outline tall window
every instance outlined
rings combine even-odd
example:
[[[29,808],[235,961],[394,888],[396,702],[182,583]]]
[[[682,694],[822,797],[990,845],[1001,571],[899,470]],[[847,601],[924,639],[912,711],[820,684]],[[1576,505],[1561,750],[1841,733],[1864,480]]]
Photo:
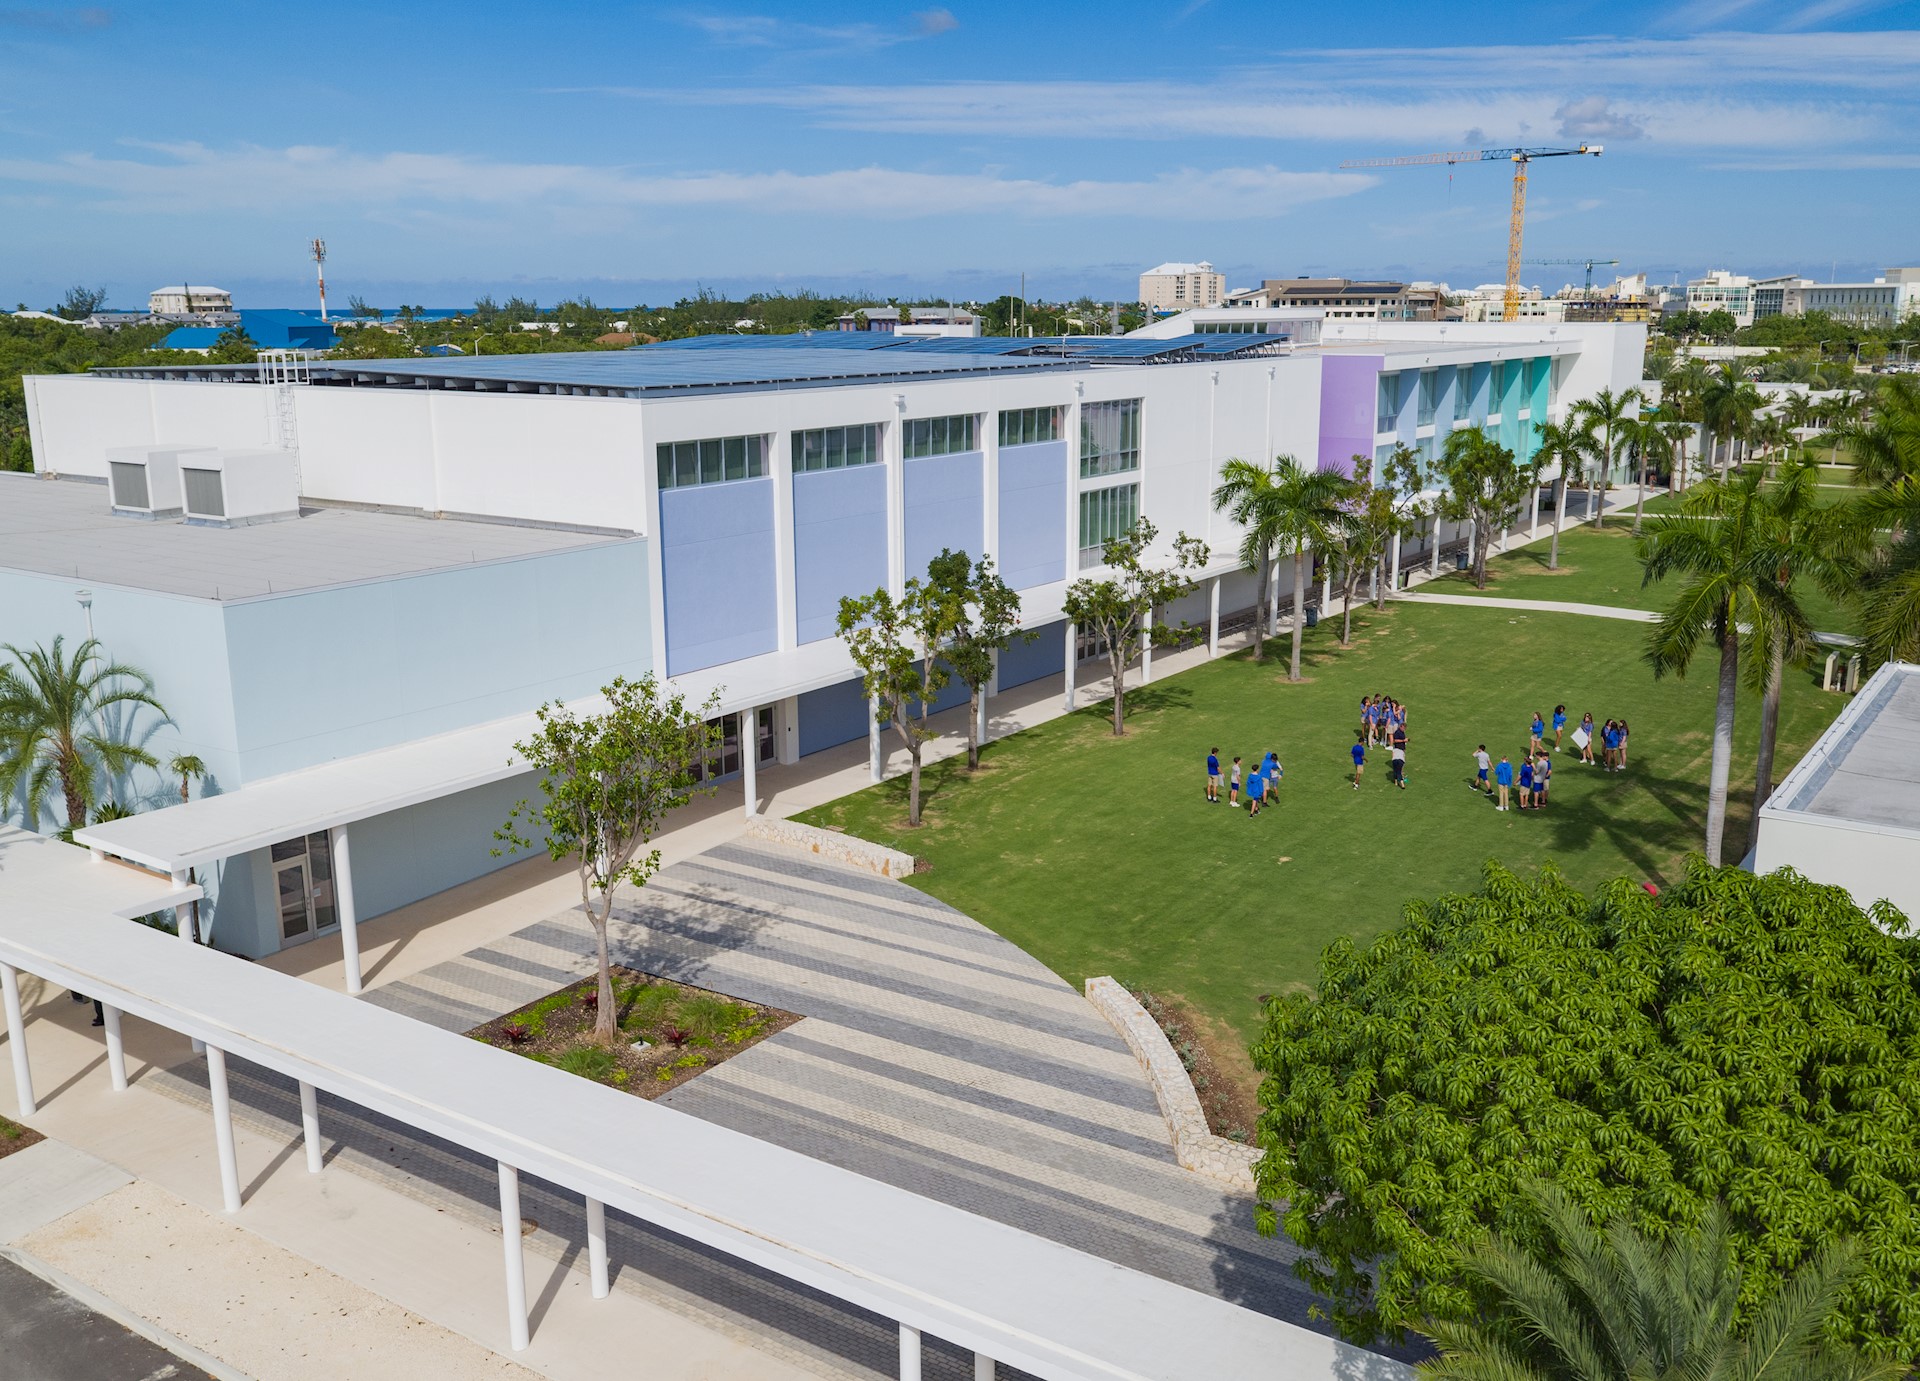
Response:
[[[1057,406],[1014,410],[1004,410],[999,413],[998,425],[999,431],[998,444],[1003,447],[1050,442],[1060,440],[1063,409]]]
[[[904,423],[904,454],[907,460],[976,451],[976,418],[973,414],[942,417],[909,420]]]
[[[755,435],[660,444],[657,448],[659,484],[661,490],[757,478],[765,474],[765,437]]]
[[[1428,370],[1422,372],[1419,377],[1417,425],[1424,426],[1431,425],[1434,421],[1437,404],[1438,386],[1438,371]]]
[[[1140,399],[1087,403],[1082,406],[1080,434],[1080,475],[1087,478],[1138,470],[1140,462]]]
[[[793,432],[791,437],[793,468],[795,472],[830,470],[876,463],[883,459],[880,446],[880,428],[878,424]]]
[[[1508,365],[1504,362],[1494,362],[1491,368],[1491,394],[1489,402],[1489,413],[1503,413],[1508,377]]]
[[[1376,433],[1392,432],[1397,429],[1401,397],[1401,374],[1381,374],[1379,379]]]
[[[1454,422],[1466,421],[1470,416],[1472,385],[1472,366],[1457,366],[1454,397]]]
[[[1105,542],[1125,534],[1138,519],[1138,483],[1127,483],[1083,492],[1079,498],[1080,568],[1087,569],[1101,564]]]

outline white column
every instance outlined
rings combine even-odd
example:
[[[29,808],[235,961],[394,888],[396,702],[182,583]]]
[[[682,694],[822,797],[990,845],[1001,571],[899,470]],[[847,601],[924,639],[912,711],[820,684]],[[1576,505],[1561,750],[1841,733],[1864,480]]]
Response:
[[[903,1323],[899,1325],[900,1354],[899,1381],[922,1381],[922,1351],[920,1330]]]
[[[994,1360],[984,1354],[976,1353],[974,1360],[974,1375],[975,1381],[996,1381],[996,1364]]]
[[[309,1173],[318,1174],[324,1167],[317,1106],[317,1092],[313,1085],[301,1080],[298,1085],[306,1163]]]
[[[1540,487],[1536,485],[1532,488],[1529,527],[1529,540],[1532,540],[1538,536]]]
[[[1432,545],[1430,555],[1430,574],[1435,577],[1439,576],[1440,568],[1440,549],[1442,542],[1442,520],[1437,512],[1433,518],[1433,527],[1431,541]]]
[[[989,702],[989,686],[983,683],[978,699],[976,735],[978,741],[982,746],[987,742],[988,736]]]
[[[1151,682],[1153,640],[1152,642],[1153,611],[1149,609],[1142,618],[1141,635],[1141,685]]]
[[[742,776],[745,818],[752,819],[757,813],[758,706],[749,706],[741,715]]]
[[[1323,563],[1323,577],[1320,604],[1320,609],[1322,617],[1330,615],[1331,593],[1331,561],[1326,559]]]
[[[184,902],[176,905],[173,909],[175,918],[177,935],[191,944],[194,939],[193,932],[191,903]],[[189,886],[188,869],[172,869],[171,878],[172,887],[179,889]]]
[[[217,1151],[225,1212],[237,1213],[242,1206],[228,1084],[225,1054],[218,1046],[206,1045],[206,1055]]]
[[[1209,619],[1208,653],[1210,658],[1218,654],[1221,588],[1221,576],[1215,576],[1210,583],[1209,598],[1210,602]]]
[[[329,830],[333,871],[336,913],[339,921],[347,994],[356,996],[363,991],[360,950],[357,931],[357,916],[353,888],[348,829],[344,825]]]
[[[1395,532],[1392,538],[1389,583],[1389,591],[1395,591],[1399,588],[1402,540],[1402,536],[1399,532]]]
[[[102,1014],[110,1075],[113,1089],[117,1092],[126,1090],[128,1086],[120,1009],[103,1003]]]
[[[527,1296],[522,1237],[518,1169],[504,1162],[498,1162],[499,1195],[506,1284],[509,1337],[511,1350],[518,1352],[525,1349],[529,1342]]]
[[[1262,593],[1268,604],[1268,613],[1267,628],[1277,633],[1278,627],[1278,619],[1285,566],[1283,562],[1275,561],[1270,572],[1272,583],[1270,591]]]
[[[596,1299],[606,1299],[610,1291],[605,1207],[602,1202],[589,1197],[585,1201],[592,1295]]]
[[[1077,661],[1077,626],[1069,621],[1064,626],[1064,705],[1066,712],[1071,713],[1075,708],[1075,700]]]
[[[37,1110],[25,1039],[24,1022],[16,970],[10,965],[0,964],[0,996],[4,1001],[5,1020],[16,1086],[16,1100],[21,1117],[31,1117]]]
[[[884,774],[884,759],[877,698],[870,696],[868,700],[869,734],[869,756],[870,780],[875,783],[882,781]]]
[[[1477,527],[1470,519],[1465,532],[1467,543],[1466,553],[1469,568],[1473,567],[1476,558],[1475,551]]]

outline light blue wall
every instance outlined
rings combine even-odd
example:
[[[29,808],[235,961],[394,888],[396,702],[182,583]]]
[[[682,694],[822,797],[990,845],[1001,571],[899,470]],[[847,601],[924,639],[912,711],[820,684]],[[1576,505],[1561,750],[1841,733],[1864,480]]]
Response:
[[[998,687],[1003,691],[1064,671],[1065,653],[1065,622],[1058,621],[1042,625],[1033,631],[1038,634],[1031,642],[1017,638],[1001,651],[999,664]]]
[[[884,465],[872,464],[837,470],[794,473],[793,481],[795,590],[798,642],[804,644],[835,636],[839,598],[866,595],[887,585],[887,485]]]
[[[645,541],[639,538],[508,562],[440,570],[406,578],[314,591],[228,606],[227,621],[237,730],[245,778],[252,780],[530,710],[545,700],[593,693],[618,674],[637,678],[651,667]]]
[[[774,479],[769,477],[669,490],[661,494],[660,534],[663,570],[668,675],[672,676],[772,651],[778,646],[774,544]]]
[[[853,680],[803,693],[798,697],[799,751],[802,756],[868,736],[870,722],[867,698],[860,682]]]
[[[998,568],[1003,581],[1018,591],[1066,579],[1067,451],[1065,440],[1000,448],[998,455]]]
[[[1491,366],[1489,362],[1476,362],[1471,367],[1471,387],[1470,420],[1476,426],[1482,426],[1494,406],[1490,400],[1491,384]]]
[[[905,572],[908,578],[924,578],[929,564],[944,549],[963,551],[976,558],[984,553],[983,454],[978,451],[904,461],[905,543]]]
[[[1551,358],[1537,358],[1529,362],[1529,390],[1531,418],[1526,428],[1519,459],[1529,462],[1538,450],[1538,436],[1536,428],[1549,420],[1550,390],[1552,363]]]
[[[177,754],[194,754],[205,760],[210,774],[204,790],[232,789],[242,778],[221,610],[214,602],[97,585],[91,587],[94,633],[106,657],[145,671],[153,679],[155,696],[171,715],[171,724],[145,708],[130,714],[131,738],[163,762]],[[50,646],[55,636],[63,637],[68,658],[87,637],[86,614],[74,596],[82,582],[0,569],[0,642],[25,648]],[[116,801],[143,809],[177,802],[178,782],[150,769],[136,769],[129,778],[102,784]],[[25,821],[17,802],[8,802],[4,818],[52,831],[65,823],[57,792],[42,802],[48,809],[37,822]]]
[[[1499,443],[1517,457],[1521,454],[1523,434],[1526,427],[1519,415],[1521,404],[1526,395],[1524,389],[1526,368],[1524,361],[1506,361],[1504,384],[1498,403],[1501,420],[1498,437]]]

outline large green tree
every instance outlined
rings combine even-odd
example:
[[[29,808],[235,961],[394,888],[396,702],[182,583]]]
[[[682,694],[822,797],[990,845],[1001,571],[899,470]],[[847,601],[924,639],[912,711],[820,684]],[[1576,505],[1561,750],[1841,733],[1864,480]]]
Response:
[[[969,770],[978,769],[980,758],[979,731],[982,699],[994,672],[997,657],[1019,633],[1021,600],[1000,576],[990,556],[975,561],[966,553],[946,549],[929,563],[928,580],[931,598],[946,605],[946,612],[939,621],[947,628],[942,658],[969,691],[967,757]],[[1026,633],[1023,638],[1030,641],[1036,634]]]
[[[1486,1310],[1470,1321],[1438,1321],[1424,1328],[1441,1353],[1419,1368],[1432,1381],[1759,1381],[1898,1381],[1907,1368],[1893,1358],[1874,1360],[1825,1338],[1826,1325],[1842,1290],[1862,1268],[1856,1244],[1845,1240],[1824,1244],[1762,1303],[1740,1310],[1745,1274],[1735,1256],[1733,1229],[1723,1204],[1713,1203],[1698,1226],[1658,1235],[1642,1231],[1625,1216],[1598,1230],[1566,1192],[1550,1182],[1529,1181],[1525,1189],[1539,1220],[1535,1242],[1494,1233],[1463,1259],[1464,1272],[1488,1300]]]
[[[131,711],[144,706],[164,721],[168,715],[156,696],[151,678],[136,667],[107,660],[98,641],[85,639],[68,655],[63,638],[57,635],[49,646],[0,646],[13,661],[0,667],[0,802],[23,792],[29,825],[35,824],[44,799],[55,784],[60,788],[67,829],[81,828],[97,801],[100,774],[122,775],[136,766],[154,767],[158,760],[138,740]]]
[[[1172,545],[1171,559],[1163,565],[1149,560],[1158,529],[1143,516],[1125,533],[1104,543],[1102,563],[1110,572],[1104,577],[1083,577],[1068,587],[1063,607],[1068,619],[1080,628],[1098,633],[1107,646],[1112,682],[1114,736],[1125,735],[1125,670],[1134,657],[1141,638],[1160,644],[1173,642],[1178,635],[1164,621],[1152,619],[1155,610],[1189,593],[1194,585],[1189,573],[1203,568],[1209,556],[1205,543],[1180,532]]]
[[[519,800],[495,836],[495,856],[544,848],[553,860],[574,860],[583,910],[595,934],[598,979],[595,1042],[606,1045],[618,1038],[607,925],[619,886],[643,887],[660,866],[659,849],[642,852],[671,810],[713,787],[702,784],[701,769],[719,742],[718,691],[694,705],[679,690],[664,690],[650,673],[636,683],[618,677],[602,690],[606,707],[584,715],[556,701],[539,707],[535,732],[513,749],[542,779],[540,800]],[[742,751],[754,751],[750,736]]]
[[[1453,432],[1447,438],[1437,469],[1449,488],[1440,503],[1440,512],[1451,519],[1470,523],[1474,550],[1473,574],[1477,588],[1485,588],[1487,562],[1494,529],[1510,519],[1531,488],[1536,468],[1518,463],[1512,452],[1475,427]]]
[[[1295,1271],[1327,1298],[1336,1328],[1356,1342],[1480,1315],[1485,1303],[1461,1267],[1489,1230],[1525,1237],[1531,1229],[1521,1186],[1532,1176],[1553,1179],[1596,1224],[1624,1218],[1656,1236],[1705,1221],[1716,1199],[1728,1206],[1746,1318],[1808,1256],[1839,1236],[1858,1237],[1867,1267],[1842,1295],[1831,1338],[1912,1363],[1920,1358],[1920,952],[1901,915],[1883,903],[1866,915],[1842,889],[1815,884],[1784,870],[1764,877],[1692,859],[1685,877],[1656,898],[1627,878],[1582,896],[1549,864],[1532,880],[1490,862],[1481,891],[1410,903],[1402,925],[1360,950],[1343,941],[1327,949],[1316,988],[1272,1000],[1252,1057],[1262,1072],[1259,1182],[1262,1227],[1283,1230],[1306,1251]]]
[[[1594,524],[1597,529],[1603,524],[1605,494],[1609,484],[1612,470],[1633,438],[1638,409],[1646,402],[1645,394],[1636,386],[1616,392],[1604,387],[1591,397],[1577,402],[1570,411],[1569,418],[1597,442],[1594,471]]]
[[[892,725],[900,736],[910,758],[909,825],[919,826],[923,746],[936,735],[929,722],[933,700],[952,678],[952,669],[942,655],[965,610],[936,590],[931,580],[909,577],[898,599],[883,587],[864,597],[842,597],[836,627],[860,672],[880,726]]]
[[[1269,470],[1237,458],[1224,464],[1220,483],[1213,492],[1213,504],[1245,529],[1239,554],[1245,565],[1260,572],[1260,609],[1256,611],[1255,661],[1262,656],[1270,564],[1276,551],[1291,558],[1293,569],[1293,613],[1289,681],[1301,680],[1301,642],[1304,623],[1305,575],[1308,551],[1330,549],[1341,522],[1340,504],[1345,490],[1345,479],[1335,471],[1309,470],[1291,455],[1279,455]]]

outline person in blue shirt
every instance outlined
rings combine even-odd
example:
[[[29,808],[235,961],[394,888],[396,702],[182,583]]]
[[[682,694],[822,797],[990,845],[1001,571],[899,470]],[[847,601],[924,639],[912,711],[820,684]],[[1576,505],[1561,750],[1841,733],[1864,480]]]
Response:
[[[1221,774],[1217,747],[1210,749],[1206,763],[1207,772],[1206,799],[1209,803],[1218,803],[1220,778]]]
[[[1514,781],[1513,767],[1509,759],[1503,756],[1495,766],[1495,779],[1497,794],[1497,811],[1508,811],[1509,793]]]
[[[1247,779],[1247,797],[1250,817],[1258,816],[1265,795],[1266,779],[1261,769],[1257,766]]]
[[[1284,775],[1284,771],[1278,759],[1276,751],[1270,750],[1263,761],[1262,770],[1267,779],[1267,793],[1270,805],[1272,804],[1277,782]]]
[[[1557,704],[1553,712],[1552,725],[1554,740],[1553,751],[1559,751],[1561,747],[1561,738],[1567,722],[1567,712],[1565,704]]]
[[[1532,809],[1532,792],[1534,776],[1531,756],[1523,756],[1518,773],[1518,809],[1523,811]]]
[[[1546,724],[1537,710],[1533,715],[1530,726],[1530,740],[1527,758],[1528,762],[1542,750]]]
[[[1366,740],[1364,735],[1356,735],[1356,742],[1350,750],[1353,767],[1351,782],[1354,790],[1358,791],[1366,759]]]

